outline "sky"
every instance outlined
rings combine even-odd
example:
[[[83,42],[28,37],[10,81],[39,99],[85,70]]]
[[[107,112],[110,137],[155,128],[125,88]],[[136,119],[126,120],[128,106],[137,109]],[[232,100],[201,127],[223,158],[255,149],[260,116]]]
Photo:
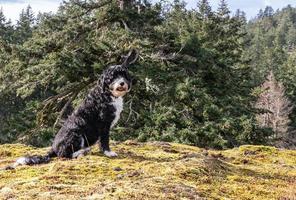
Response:
[[[21,10],[25,8],[30,4],[35,14],[39,12],[56,12],[58,8],[62,1],[63,0],[0,0],[0,8],[2,7],[4,13],[7,19],[11,19],[14,24],[19,16]],[[282,8],[290,4],[294,7],[296,7],[296,0],[227,0],[228,4],[231,10],[231,11],[235,12],[237,8],[238,9],[245,11],[247,15],[248,19],[255,17],[260,9],[264,9],[267,6],[271,6],[275,9]],[[198,0],[185,0],[188,8],[195,8]],[[219,4],[219,0],[209,0],[210,3],[214,10],[216,9]],[[155,2],[156,0],[152,0]]]
[[[11,19],[14,24],[19,17],[20,12],[21,14],[22,9],[26,8],[29,4],[32,7],[33,11],[36,15],[40,12],[56,12],[62,0],[0,0],[0,8],[2,8],[3,12],[7,19]]]

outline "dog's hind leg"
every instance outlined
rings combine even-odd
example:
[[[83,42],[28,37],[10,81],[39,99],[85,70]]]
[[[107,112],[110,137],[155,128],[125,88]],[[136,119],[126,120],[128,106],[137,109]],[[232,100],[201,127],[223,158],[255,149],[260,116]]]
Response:
[[[86,149],[85,146],[85,141],[84,137],[81,137],[80,150],[77,151],[72,154],[72,158],[78,158],[86,155],[91,149],[87,143],[88,147]]]
[[[89,146],[88,148],[80,149],[80,150],[75,152],[72,154],[72,158],[78,158],[86,155],[90,152],[91,148]]]

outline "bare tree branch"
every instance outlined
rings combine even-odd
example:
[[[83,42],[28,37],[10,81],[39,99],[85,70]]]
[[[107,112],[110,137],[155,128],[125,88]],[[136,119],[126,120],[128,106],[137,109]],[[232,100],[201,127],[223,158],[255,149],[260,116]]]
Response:
[[[69,111],[69,107],[70,108],[73,101],[77,96],[79,92],[77,92],[73,94],[66,103],[62,109],[59,115],[54,124],[54,128],[56,128],[59,123],[60,125],[61,120],[65,117],[68,117],[64,115],[66,114],[65,113]],[[69,112],[68,114],[70,114]]]
[[[276,81],[275,77],[272,70],[267,77],[267,79],[261,86],[261,90],[263,91],[259,97],[256,103],[255,107],[261,110],[261,113],[257,115],[257,121],[261,127],[268,127],[272,128],[275,134],[272,139],[281,140],[288,136],[291,129],[289,125],[291,120],[290,121],[289,115],[291,114],[293,107],[292,102],[287,98],[285,94],[285,90],[284,86],[280,83]],[[262,111],[266,111],[263,114]]]

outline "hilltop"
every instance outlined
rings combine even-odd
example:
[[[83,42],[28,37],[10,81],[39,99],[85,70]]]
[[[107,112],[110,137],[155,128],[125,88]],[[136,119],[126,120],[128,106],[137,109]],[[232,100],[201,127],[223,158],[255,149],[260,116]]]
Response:
[[[0,171],[0,199],[6,199],[139,199],[262,199],[296,199],[296,151],[278,149],[273,147],[261,146],[243,146],[226,151],[207,150],[195,147],[171,143],[158,142],[148,143],[140,143],[133,141],[127,141],[123,143],[113,143],[113,148],[121,156],[113,159],[104,157],[95,147],[89,155],[78,159],[70,160],[55,159],[47,164],[36,166],[23,166],[11,171]],[[6,144],[0,146],[0,168],[12,163],[16,158],[26,154],[41,154],[47,152],[47,148],[40,149],[19,144]]]

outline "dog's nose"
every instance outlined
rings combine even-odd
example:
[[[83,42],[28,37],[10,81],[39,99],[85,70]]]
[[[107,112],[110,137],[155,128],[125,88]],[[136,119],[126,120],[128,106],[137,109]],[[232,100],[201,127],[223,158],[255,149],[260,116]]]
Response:
[[[126,83],[122,82],[121,81],[120,86],[124,86],[124,84]]]

